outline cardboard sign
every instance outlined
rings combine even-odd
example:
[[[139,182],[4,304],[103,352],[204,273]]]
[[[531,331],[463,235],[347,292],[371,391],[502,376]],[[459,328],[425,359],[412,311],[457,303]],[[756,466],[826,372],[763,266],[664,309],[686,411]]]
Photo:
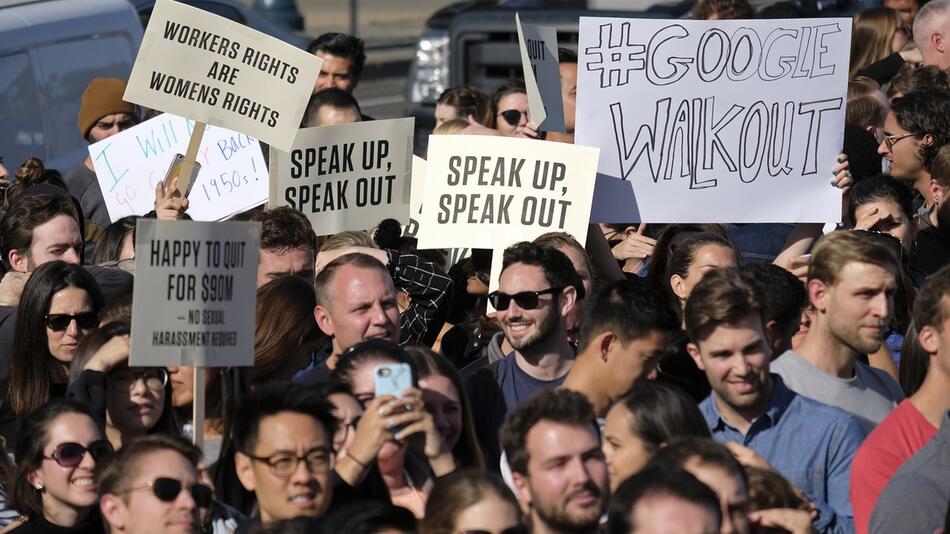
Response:
[[[129,79],[124,99],[134,103],[247,134],[282,150],[290,149],[322,65],[322,60],[293,46],[237,23],[200,9],[169,0],[157,0]]]
[[[89,146],[89,151],[110,217],[112,221],[130,215],[142,215],[154,209],[156,185],[162,181],[175,154],[185,152],[195,121],[165,113]],[[267,169],[259,143],[250,136],[222,128],[208,127],[202,140],[197,159],[202,167],[189,199],[190,203],[187,213],[193,220],[204,221],[221,220],[266,202],[267,198]]]
[[[461,247],[494,249],[500,244],[532,239],[543,232],[560,231],[586,237],[599,149],[526,139],[486,136],[431,136],[429,142],[427,172],[418,239],[419,249]]]
[[[841,214],[841,192],[830,184],[831,168],[842,145],[851,35],[851,19],[739,20],[702,21],[595,18],[580,18],[576,143],[602,148],[598,171],[603,175],[597,187],[593,222],[701,223],[806,222],[838,221]]]
[[[223,222],[163,221],[144,219],[137,222],[135,246],[136,252],[130,366],[167,366],[186,365],[198,367],[253,366],[256,304],[256,279],[259,256],[261,225],[255,222]]]
[[[301,129],[290,153],[270,150],[270,207],[289,206],[302,211],[311,222],[318,235],[327,235],[348,230],[363,230],[374,227],[382,220],[392,218],[406,224],[409,219],[410,193],[409,188],[412,165],[412,145],[414,118],[405,118]]]
[[[557,33],[555,28],[522,23],[516,12],[516,23],[519,39],[519,44],[531,119],[543,131],[560,132],[565,131],[560,79]]]

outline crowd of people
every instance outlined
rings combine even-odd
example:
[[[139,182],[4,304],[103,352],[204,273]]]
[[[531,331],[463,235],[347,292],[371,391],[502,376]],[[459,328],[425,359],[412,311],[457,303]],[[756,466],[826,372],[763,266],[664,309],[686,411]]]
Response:
[[[253,368],[129,367],[136,220],[188,218],[188,202],[173,184],[157,187],[154,212],[111,221],[90,158],[61,174],[34,157],[0,174],[5,193],[0,212],[0,252],[5,273],[0,284],[0,526],[17,533],[312,532],[457,534],[590,533],[950,533],[950,202],[950,0],[889,0],[855,15],[843,154],[829,165],[831,185],[843,189],[842,224],[591,224],[585,237],[555,231],[505,249],[496,291],[488,292],[492,251],[480,250],[450,266],[446,250],[420,250],[398,222],[386,219],[373,229],[326,235],[292,208],[254,209],[233,218],[261,223]],[[561,48],[560,69],[566,133],[543,132],[531,119],[524,82],[512,79],[488,94],[468,85],[447,89],[437,101],[435,135],[497,135],[573,143],[578,56]],[[362,40],[346,34],[325,34],[308,49],[325,59],[301,128],[369,120],[353,96],[366,60]],[[122,99],[124,81],[98,77],[87,86],[78,115],[79,134],[93,144],[150,117]],[[744,0],[700,0],[694,18],[796,17],[809,14],[798,4],[751,5]],[[409,369],[408,390],[379,391],[379,370]],[[192,421],[194,403],[205,406],[204,421]]]

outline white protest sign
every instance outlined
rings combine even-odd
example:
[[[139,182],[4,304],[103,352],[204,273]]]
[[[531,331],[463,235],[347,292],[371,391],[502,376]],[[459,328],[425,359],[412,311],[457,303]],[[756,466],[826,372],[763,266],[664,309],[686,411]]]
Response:
[[[175,154],[185,152],[195,121],[165,113],[89,146],[89,151],[110,217],[112,221],[128,215],[142,215],[154,209],[156,185],[162,181]],[[202,166],[189,198],[190,204],[187,213],[193,220],[204,221],[221,220],[266,202],[268,190],[267,169],[259,143],[248,135],[217,127],[208,127],[203,137],[196,159]]]
[[[130,76],[124,97],[126,101],[245,133],[282,150],[290,149],[322,65],[322,59],[248,27],[200,9],[169,0],[157,0]]]
[[[841,192],[829,184],[833,163],[842,146],[851,35],[851,19],[739,20],[704,21],[595,18],[580,18],[576,143],[602,149],[592,222],[812,222],[839,221]]]
[[[563,231],[585,238],[588,223],[599,149],[527,139],[487,136],[430,136],[426,179],[417,245],[420,249],[460,247],[494,249],[500,244],[532,239],[544,232]]]
[[[557,33],[556,28],[523,23],[516,12],[516,23],[519,39],[519,45],[531,118],[543,131],[565,132],[560,79]]]
[[[256,304],[256,284],[261,228],[257,222],[203,222],[142,219],[137,221],[130,366],[168,366],[187,365],[199,367],[253,366]]]
[[[287,153],[270,150],[270,207],[289,206],[299,210],[307,216],[318,235],[327,235],[349,230],[362,230],[374,227],[382,220],[391,218],[407,224],[410,214],[410,178],[412,159],[414,118],[362,122],[332,126],[301,129],[291,151]]]

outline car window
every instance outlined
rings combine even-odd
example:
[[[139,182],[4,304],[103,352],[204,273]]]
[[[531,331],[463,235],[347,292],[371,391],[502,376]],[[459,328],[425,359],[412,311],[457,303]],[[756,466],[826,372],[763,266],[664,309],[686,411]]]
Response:
[[[45,157],[45,141],[40,112],[40,102],[31,61],[25,52],[0,57],[0,70],[3,74],[0,78],[0,100],[3,104],[0,109],[0,151],[11,174],[30,156]]]
[[[186,1],[186,3],[207,11],[221,16],[242,24],[246,24],[246,20],[238,10],[232,6],[221,3],[197,0],[191,1]]]
[[[84,150],[87,144],[78,130],[77,119],[83,91],[90,81],[97,77],[113,77],[127,81],[135,54],[127,38],[120,36],[104,36],[56,43],[38,47],[37,52],[44,80],[44,107],[49,123],[47,143],[51,151],[47,157],[58,158],[77,150]]]

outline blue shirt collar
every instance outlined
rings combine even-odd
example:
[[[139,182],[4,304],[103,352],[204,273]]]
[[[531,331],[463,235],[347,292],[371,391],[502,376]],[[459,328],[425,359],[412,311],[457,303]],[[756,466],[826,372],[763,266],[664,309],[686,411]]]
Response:
[[[774,426],[785,412],[795,395],[784,383],[779,375],[770,373],[773,389],[772,395],[768,406],[764,412],[756,418],[749,430],[765,415]],[[721,416],[714,398],[715,393],[711,393],[709,397],[701,403],[700,408],[712,432],[720,431],[725,427],[733,428]]]

